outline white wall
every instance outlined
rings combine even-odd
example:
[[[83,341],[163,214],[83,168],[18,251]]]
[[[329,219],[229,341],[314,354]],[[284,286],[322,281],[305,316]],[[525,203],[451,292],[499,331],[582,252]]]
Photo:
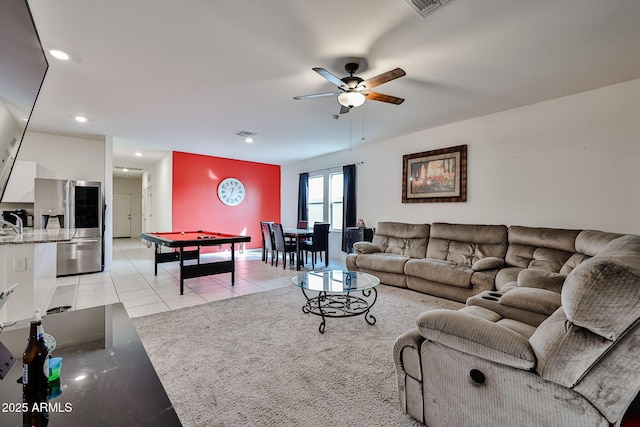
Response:
[[[478,223],[588,229],[640,234],[640,200],[638,186],[640,177],[640,79],[452,124],[389,140],[364,144],[350,151],[344,151],[282,167],[282,223],[293,223],[296,219],[298,173],[352,163],[365,162],[357,166],[357,214],[373,227],[379,221]],[[401,195],[402,155],[464,144],[468,144],[468,184],[467,203],[432,203],[402,204]]]
[[[38,163],[38,178],[82,180],[105,182],[105,138],[99,140],[50,134],[27,131],[18,155],[18,160],[33,161]]]
[[[147,208],[151,216],[147,220],[149,223],[145,225],[143,231],[158,232],[172,231],[172,177],[173,153],[169,153],[150,168],[143,172],[142,183],[142,187],[150,204]]]
[[[7,108],[0,98],[0,141],[10,141],[13,137],[17,138],[20,134],[20,130],[16,122],[14,117]],[[0,153],[1,155],[5,153]]]

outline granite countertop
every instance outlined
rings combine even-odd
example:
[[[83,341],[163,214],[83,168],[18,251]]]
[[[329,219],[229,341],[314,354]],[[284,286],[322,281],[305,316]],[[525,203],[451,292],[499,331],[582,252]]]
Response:
[[[0,230],[0,245],[22,244],[39,243],[50,243],[70,241],[73,236],[74,230],[64,229],[26,229],[21,236],[11,229],[5,228]]]

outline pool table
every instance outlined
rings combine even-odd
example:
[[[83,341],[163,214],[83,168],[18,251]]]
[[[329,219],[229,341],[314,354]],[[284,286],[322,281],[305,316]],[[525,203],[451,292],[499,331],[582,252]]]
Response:
[[[183,295],[184,287],[184,280],[199,277],[230,272],[232,287],[235,281],[235,262],[234,247],[236,243],[251,242],[251,237],[239,235],[199,230],[199,231],[141,233],[141,238],[155,244],[155,274],[157,275],[158,264],[166,262],[179,261],[180,265],[180,294]],[[200,258],[200,248],[204,246],[218,246],[229,243],[231,251],[231,259],[227,260],[201,263]],[[174,249],[170,252],[162,252],[162,246]],[[185,260],[197,260],[197,264],[185,264]]]

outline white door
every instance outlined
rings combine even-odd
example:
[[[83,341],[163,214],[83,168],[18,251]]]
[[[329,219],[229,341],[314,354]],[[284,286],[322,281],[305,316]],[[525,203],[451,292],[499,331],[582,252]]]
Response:
[[[132,196],[129,194],[114,194],[113,213],[113,222],[114,226],[113,233],[113,238],[127,237],[127,238],[131,237],[131,214]]]
[[[151,184],[147,184],[147,188],[143,188],[142,200],[143,206],[143,232],[153,232],[152,223],[152,212],[151,214],[152,206],[152,188]]]

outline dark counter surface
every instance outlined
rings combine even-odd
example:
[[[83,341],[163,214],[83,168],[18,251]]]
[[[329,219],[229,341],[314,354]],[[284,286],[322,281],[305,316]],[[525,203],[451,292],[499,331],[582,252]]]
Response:
[[[52,352],[52,357],[63,357],[60,381],[62,394],[48,402],[50,427],[65,426],[182,426],[166,393],[122,304],[117,304],[43,316],[44,331],[56,337],[58,347]],[[0,340],[14,355],[16,362],[0,384],[0,426],[21,426],[23,416],[18,406],[23,402],[22,385],[16,382],[22,376],[22,354],[27,343],[30,322],[24,321],[1,332]]]

